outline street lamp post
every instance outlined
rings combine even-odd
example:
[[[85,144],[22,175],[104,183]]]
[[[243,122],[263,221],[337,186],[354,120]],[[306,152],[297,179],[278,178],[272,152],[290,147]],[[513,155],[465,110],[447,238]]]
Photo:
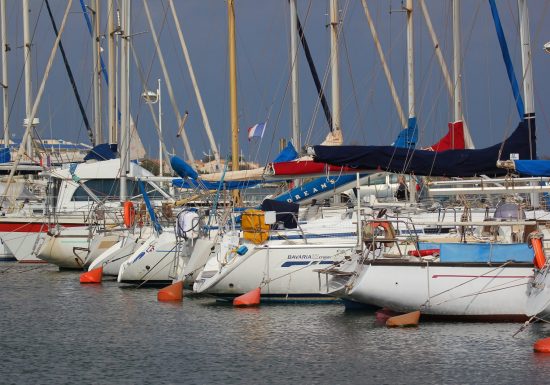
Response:
[[[162,139],[162,116],[161,93],[161,79],[158,79],[158,85],[156,91],[147,91],[143,92],[142,96],[146,103],[154,104],[158,104],[158,111],[159,145],[159,176],[163,176],[163,162]]]

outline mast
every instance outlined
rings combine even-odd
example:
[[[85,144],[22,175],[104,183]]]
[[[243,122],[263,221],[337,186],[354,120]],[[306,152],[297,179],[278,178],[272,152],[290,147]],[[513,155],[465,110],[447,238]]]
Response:
[[[109,131],[108,140],[110,144],[115,144],[118,142],[117,127],[116,104],[116,87],[115,64],[115,59],[116,55],[115,48],[115,5],[114,0],[108,0],[108,58],[108,68],[107,72],[109,77],[108,88],[108,127]]]
[[[159,139],[159,176],[164,176],[163,169],[163,149],[162,126],[162,110],[161,87],[161,80],[159,77],[158,82],[157,95],[158,111],[158,115]]]
[[[120,65],[120,105],[121,113],[120,136],[121,140],[120,159],[120,198],[121,202],[127,200],[128,196],[127,189],[127,174],[129,170],[129,139],[130,135],[129,108],[129,61],[130,17],[130,0],[123,0],[120,2],[121,10],[121,42]]]
[[[460,0],[452,0],[452,11],[453,39],[453,59],[454,81],[454,90],[453,97],[454,101],[453,116],[454,122],[462,120],[463,115],[462,108],[462,100],[461,91],[462,85],[461,78],[462,74],[461,63],[462,59],[461,50],[461,33],[460,22],[461,18],[460,13]],[[470,149],[474,148],[473,142],[468,129],[464,125],[464,135],[465,147]]]
[[[230,103],[230,112],[232,147],[231,146],[232,156],[232,171],[239,171],[239,140],[238,136],[239,132],[238,118],[237,83],[236,52],[235,27],[235,23],[234,0],[228,0],[228,45],[229,67],[229,81]],[[236,204],[240,203],[240,194],[238,190],[233,190],[233,199]]]
[[[290,54],[291,76],[291,102],[292,124],[292,141],[295,148],[299,153],[301,146],[300,133],[300,122],[299,99],[299,77],[298,54],[299,41],[298,30],[297,4],[295,0],[290,0],[289,4],[290,6]],[[302,181],[298,178],[294,180],[294,186],[299,186]]]
[[[100,51],[101,47],[99,34],[100,26],[100,0],[93,0],[94,7],[93,12],[93,31],[92,35],[93,41],[92,54],[94,66],[93,87],[94,109],[94,146],[103,142],[103,138],[101,114],[101,72]]]
[[[526,0],[518,0],[518,9],[520,29],[520,37],[522,61],[522,74],[524,94],[524,120],[527,124],[529,129],[529,138],[532,138],[532,130],[535,130],[535,117],[534,96],[532,66],[532,57],[530,45],[530,25]],[[534,191],[530,195],[531,204],[533,208],[540,208],[540,194]],[[530,146],[530,160],[534,159],[534,155],[532,151],[533,146]],[[535,187],[539,182],[532,182]]]
[[[9,174],[5,183],[6,187],[4,192],[1,196],[0,203],[1,207],[9,193],[10,185],[13,180],[14,175],[21,159],[25,151],[25,144],[28,138],[30,138],[30,134],[32,126],[31,123],[33,121],[38,109],[50,71],[60,42],[61,36],[65,28],[68,14],[72,4],[72,0],[67,0],[67,4],[60,28],[49,57],[44,74],[41,78],[42,80],[28,119],[22,141],[20,145]]]
[[[201,114],[203,122],[210,144],[218,168],[221,172],[221,167],[220,156],[216,144],[205,109],[198,85],[191,62],[186,43],[184,39],[179,20],[177,17],[176,11],[172,0],[169,0],[169,2],[180,42],[189,72]],[[183,127],[179,128],[183,130]]]
[[[331,82],[332,102],[333,124],[333,131],[336,135],[337,132],[341,134],[340,96],[339,73],[339,60],[338,39],[339,19],[338,14],[339,10],[338,5],[338,0],[330,0],[330,39],[331,55],[330,59],[331,65]]]
[[[331,55],[330,59],[331,65],[331,87],[333,122],[332,132],[331,133],[333,138],[340,138],[340,143],[342,138],[341,125],[340,96],[339,71],[339,56],[338,43],[339,21],[338,11],[339,13],[338,0],[330,0],[330,39]],[[340,204],[340,194],[335,194],[333,200],[335,204]]]
[[[407,0],[405,9],[407,17],[407,54],[408,102],[408,120],[407,129],[412,129],[412,133],[409,132],[409,138],[416,138],[417,136],[417,127],[415,111],[415,94],[414,71],[414,46],[413,23],[413,0]],[[416,192],[414,178],[411,177],[409,183],[409,198],[410,202],[416,202]],[[417,139],[411,139],[412,140],[406,144],[409,149],[412,141]]]
[[[530,28],[527,4],[526,0],[518,0],[520,28],[520,37],[523,73],[522,74],[525,104],[525,118],[528,119],[536,117],[535,115],[533,81],[532,66],[532,58],[530,44]]]
[[[409,119],[415,118],[415,98],[414,75],[414,56],[413,21],[413,0],[407,0],[406,4],[407,26],[407,58],[408,80],[408,115]],[[409,123],[410,126],[410,120]]]
[[[30,11],[29,6],[29,0],[22,0],[23,14],[24,44],[24,51],[23,49],[24,56],[25,94],[25,115],[29,125],[33,126],[33,122],[28,121],[31,115],[32,103],[31,67],[31,43],[30,28],[29,15]],[[28,157],[32,160],[33,158],[32,135],[29,135],[25,144]]]
[[[6,0],[0,0],[0,12],[1,34],[0,38],[2,62],[2,81],[1,85],[3,94],[2,98],[3,102],[3,132],[4,144],[6,148],[9,148],[9,115],[8,80],[8,72],[7,53],[10,49],[7,41],[6,8]]]
[[[299,151],[301,146],[300,141],[300,127],[299,104],[299,84],[298,61],[298,30],[297,7],[296,0],[290,0],[290,36],[291,80],[292,128],[292,138],[294,147]]]

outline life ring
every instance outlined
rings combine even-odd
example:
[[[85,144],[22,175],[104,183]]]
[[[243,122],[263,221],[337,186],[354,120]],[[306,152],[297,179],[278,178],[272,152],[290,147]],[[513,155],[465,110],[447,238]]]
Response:
[[[124,223],[127,228],[129,228],[133,226],[135,221],[135,209],[133,204],[131,201],[128,201],[124,202]]]
[[[374,221],[372,222],[367,222],[363,229],[363,238],[365,243],[367,244],[375,242],[384,242],[382,243],[390,248],[395,240],[396,234],[394,227],[391,222],[385,221]],[[376,240],[376,230],[381,228],[384,232],[384,240]]]
[[[534,258],[533,262],[536,268],[540,270],[545,266],[546,262],[545,251],[544,253],[542,238],[543,240],[543,235],[539,232],[532,232],[529,236],[529,241],[531,246],[534,250]]]

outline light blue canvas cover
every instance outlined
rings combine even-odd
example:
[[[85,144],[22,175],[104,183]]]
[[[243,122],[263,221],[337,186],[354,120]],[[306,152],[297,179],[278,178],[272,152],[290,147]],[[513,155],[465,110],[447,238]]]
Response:
[[[533,262],[534,253],[532,248],[529,248],[527,244],[500,244],[478,243],[459,243],[442,243],[440,246],[440,263],[446,263],[469,262],[485,262],[502,263],[507,261],[520,262]]]

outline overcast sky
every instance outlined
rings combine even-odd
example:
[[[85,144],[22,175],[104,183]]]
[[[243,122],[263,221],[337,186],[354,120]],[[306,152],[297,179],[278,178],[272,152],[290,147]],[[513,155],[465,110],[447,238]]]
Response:
[[[278,153],[278,139],[291,137],[289,74],[289,6],[287,0],[236,0],[236,12],[240,140],[245,157],[264,163]],[[340,0],[343,31],[340,42],[342,123],[345,144],[390,144],[402,128],[386,82],[361,3],[357,0]],[[462,1],[463,99],[464,114],[477,148],[486,147],[502,140],[514,129],[519,120],[497,40],[488,1]],[[227,3],[222,0],[174,0],[210,122],[224,158],[229,154],[230,138],[227,56]],[[416,105],[421,145],[430,145],[444,135],[452,115],[452,103],[445,86],[419,5],[414,0]],[[209,146],[167,0],[156,0],[149,3],[173,85],[180,112],[190,111],[186,127],[196,159],[209,151]],[[87,143],[88,138],[61,59],[58,53],[39,111],[41,136]],[[535,104],[538,126],[538,155],[550,155],[550,114],[547,110],[550,98],[550,56],[541,47],[550,40],[549,1],[529,1],[534,73]],[[406,15],[400,11],[401,1],[370,1],[369,5],[403,105],[407,109],[406,58]],[[90,120],[93,120],[91,86],[93,70],[91,42],[78,0],[74,0],[66,29],[62,39]],[[10,125],[15,136],[21,137],[23,131],[24,103],[21,1],[7,1],[9,56]],[[320,77],[326,77],[329,57],[328,0],[298,0],[299,13]],[[302,50],[299,57],[300,75],[300,120],[303,143],[319,144],[329,131],[321,110],[316,108],[316,91]],[[141,0],[133,0],[132,5],[132,43],[148,79],[145,86],[154,90],[162,75]],[[35,96],[55,37],[43,0],[30,0],[33,41],[33,91]],[[158,157],[158,140],[148,108],[139,97],[144,87],[132,60],[131,89],[131,111],[146,149],[153,158]],[[452,69],[451,1],[426,0],[448,67]],[[497,0],[517,77],[521,82],[521,64],[516,0]],[[184,147],[176,136],[177,124],[163,80],[163,136],[169,150],[182,156]],[[268,121],[263,141],[247,142],[246,129],[257,122]],[[58,26],[61,22],[66,1],[50,0]],[[107,17],[105,8],[102,13],[102,32],[105,33]],[[325,89],[330,98],[330,79]],[[103,123],[108,118],[104,108]]]

